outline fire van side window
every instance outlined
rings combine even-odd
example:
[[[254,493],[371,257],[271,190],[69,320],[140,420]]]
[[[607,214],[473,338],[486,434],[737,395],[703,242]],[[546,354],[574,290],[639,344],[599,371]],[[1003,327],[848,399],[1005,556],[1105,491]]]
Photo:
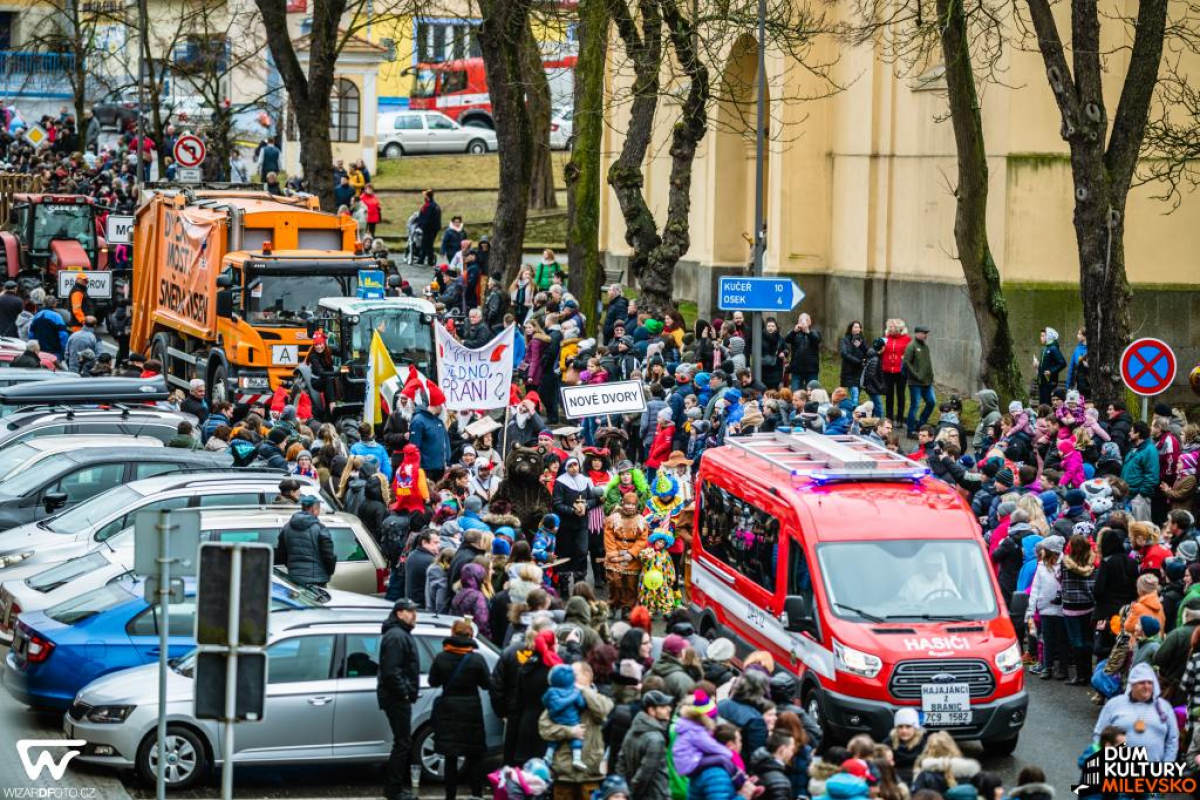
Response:
[[[704,488],[700,536],[704,550],[768,591],[774,591],[778,556],[779,521],[766,511],[711,483],[706,483]]]

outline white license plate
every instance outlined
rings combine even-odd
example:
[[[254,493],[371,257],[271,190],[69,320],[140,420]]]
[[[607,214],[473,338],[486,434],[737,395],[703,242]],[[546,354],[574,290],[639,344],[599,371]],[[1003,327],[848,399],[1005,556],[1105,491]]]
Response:
[[[928,728],[970,726],[973,721],[973,716],[971,711],[964,712],[933,712],[924,715],[923,726]]]
[[[972,714],[970,706],[970,689],[966,683],[950,683],[948,684],[926,684],[922,686],[922,709],[923,724],[930,727],[943,726],[957,726],[970,725],[972,721]]]

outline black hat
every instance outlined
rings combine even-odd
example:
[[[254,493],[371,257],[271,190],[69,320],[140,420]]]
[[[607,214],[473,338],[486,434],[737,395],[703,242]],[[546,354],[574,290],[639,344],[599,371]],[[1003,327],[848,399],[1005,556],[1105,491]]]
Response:
[[[673,697],[661,691],[655,690],[649,690],[641,697],[643,709],[665,706],[673,706],[675,701]]]
[[[131,351],[127,357],[127,361],[131,363],[145,364],[146,359],[143,355],[135,351]]]
[[[393,611],[417,611],[419,608],[417,604],[412,600],[406,597],[397,600],[393,606]]]
[[[1158,416],[1168,417],[1169,418],[1173,416],[1173,412],[1171,406],[1164,402],[1155,403],[1154,410],[1154,414]]]
[[[4,290],[10,290],[17,289],[18,285],[16,281],[9,280],[4,283]]]
[[[917,325],[915,328],[915,333],[930,333],[931,331],[929,327],[924,325]]]

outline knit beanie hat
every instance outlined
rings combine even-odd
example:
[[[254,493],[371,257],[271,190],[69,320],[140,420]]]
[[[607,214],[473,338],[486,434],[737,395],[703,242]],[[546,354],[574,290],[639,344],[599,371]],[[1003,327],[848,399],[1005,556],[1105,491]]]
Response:
[[[1146,637],[1155,637],[1161,630],[1161,625],[1157,618],[1148,615],[1144,615],[1139,618],[1139,624]]]

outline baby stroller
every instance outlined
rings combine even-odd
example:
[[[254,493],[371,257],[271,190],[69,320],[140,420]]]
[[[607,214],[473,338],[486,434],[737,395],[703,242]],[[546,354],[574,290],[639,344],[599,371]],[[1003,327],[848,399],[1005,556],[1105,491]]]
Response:
[[[528,760],[522,767],[506,766],[488,776],[488,781],[493,791],[493,800],[545,800],[551,796],[552,780],[550,767],[544,760],[536,758]]]
[[[423,232],[416,224],[420,212],[414,212],[407,220],[407,250],[405,256],[405,260],[408,265],[412,265],[420,263],[423,241]]]

